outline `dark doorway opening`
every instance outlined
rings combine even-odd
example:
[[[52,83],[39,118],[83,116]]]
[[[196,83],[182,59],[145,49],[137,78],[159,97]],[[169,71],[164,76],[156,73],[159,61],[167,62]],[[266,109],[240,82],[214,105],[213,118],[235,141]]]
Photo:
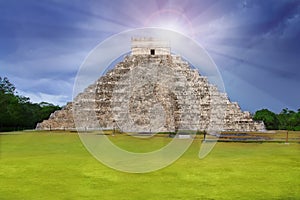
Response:
[[[150,52],[151,55],[155,55],[155,49],[151,49]]]

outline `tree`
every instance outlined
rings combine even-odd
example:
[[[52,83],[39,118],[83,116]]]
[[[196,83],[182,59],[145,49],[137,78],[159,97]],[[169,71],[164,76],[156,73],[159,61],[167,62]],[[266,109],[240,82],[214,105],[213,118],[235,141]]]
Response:
[[[257,111],[256,111],[253,118],[255,120],[263,121],[266,127],[266,129],[273,130],[277,130],[278,128],[279,121],[278,120],[276,114],[272,112],[267,109],[262,109]]]
[[[9,94],[13,94],[15,93],[15,89],[16,89],[14,85],[11,83],[10,82],[7,77],[2,78],[1,76],[0,79],[0,93]]]
[[[288,108],[284,108],[278,115],[279,125],[279,129],[284,130],[300,130],[300,113],[299,111],[300,109],[298,109],[298,112],[292,111],[294,110],[289,110]]]
[[[297,110],[299,111],[295,114],[296,116],[296,121],[297,121],[295,126],[294,129],[296,131],[300,131],[300,109]]]
[[[17,120],[19,120],[18,115],[19,117],[19,112],[20,110],[18,104],[18,99],[12,94],[8,94],[0,93],[0,111],[1,109],[0,116],[0,128],[5,127],[14,127]]]
[[[42,102],[38,104],[40,106],[39,115],[41,121],[48,118],[50,114],[57,110],[62,109],[58,106],[56,106],[50,103],[44,102]]]
[[[7,131],[11,130],[22,129],[35,128],[36,124],[48,118],[50,114],[56,110],[61,109],[60,107],[46,102],[41,102],[40,104],[32,103],[28,97],[21,96],[15,94],[15,86],[9,81],[7,77],[1,78],[0,76],[0,131]]]

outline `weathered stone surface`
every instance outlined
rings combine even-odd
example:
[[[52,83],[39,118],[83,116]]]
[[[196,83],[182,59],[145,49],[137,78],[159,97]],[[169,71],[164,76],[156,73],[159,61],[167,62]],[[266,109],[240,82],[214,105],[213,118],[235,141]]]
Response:
[[[162,131],[174,131],[178,129],[209,130],[240,131],[259,131],[264,129],[263,123],[253,121],[249,112],[242,112],[237,103],[231,103],[225,94],[219,92],[217,88],[209,83],[206,77],[200,75],[198,71],[191,68],[188,63],[184,61],[178,56],[170,54],[170,49],[164,42],[161,46],[159,41],[144,38],[140,40],[133,38],[132,54],[127,56],[111,70],[97,80],[76,97],[72,103],[68,103],[61,111],[57,111],[52,114],[49,119],[37,125],[37,129],[74,129],[75,125],[72,113],[74,114],[77,128],[84,129],[113,128],[117,126],[124,131],[140,132],[147,131],[153,132]],[[96,124],[94,119],[98,119]]]
[[[37,124],[36,129],[41,130],[58,130],[75,129],[74,118],[73,120],[72,103],[70,102],[60,110],[56,111],[50,115],[49,119]]]

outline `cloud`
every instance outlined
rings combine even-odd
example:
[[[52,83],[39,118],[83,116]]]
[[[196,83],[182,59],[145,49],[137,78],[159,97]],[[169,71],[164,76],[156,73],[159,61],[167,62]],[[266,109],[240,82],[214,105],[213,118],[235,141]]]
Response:
[[[66,104],[66,102],[70,101],[69,96],[67,95],[56,95],[58,94],[53,95],[40,92],[33,92],[35,93],[20,91],[22,90],[18,90],[18,94],[24,96],[29,97],[31,102],[36,103],[44,102],[53,103],[51,104],[62,106]]]
[[[151,21],[151,17],[156,12],[156,19],[167,24],[173,22],[168,14],[160,11],[167,10],[172,10],[187,17],[180,22],[190,21],[195,33],[192,37],[207,49],[218,66],[222,74],[228,74],[223,77],[226,84],[228,78],[236,76],[236,85],[242,84],[244,80],[248,85],[247,90],[252,94],[260,94],[260,91],[268,92],[268,95],[292,106],[297,107],[297,95],[292,92],[296,87],[300,87],[299,53],[300,47],[298,40],[300,36],[300,2],[296,0],[282,0],[262,1],[258,0],[230,1],[167,0],[163,1],[151,0],[146,2],[137,0],[130,1],[122,0],[88,1],[84,2],[77,0],[71,2],[63,1],[38,1],[30,0],[24,1],[13,0],[0,2],[0,29],[5,31],[0,31],[0,76],[7,76],[22,91],[33,96],[37,95],[36,99],[47,98],[41,94],[50,95],[48,100],[61,97],[57,102],[62,101],[65,94],[71,100],[72,92],[72,85],[78,69],[84,59],[95,46],[112,35],[128,29],[143,27],[147,21]],[[288,91],[289,97],[280,94],[279,89]],[[236,91],[233,95],[242,92],[235,87]],[[242,98],[241,103],[248,101]],[[180,14],[173,16],[180,18]],[[187,29],[187,25],[180,28]],[[267,79],[269,83],[263,83]],[[260,105],[258,101],[254,105]],[[233,76],[228,76],[229,72]],[[289,87],[293,89],[285,89]]]

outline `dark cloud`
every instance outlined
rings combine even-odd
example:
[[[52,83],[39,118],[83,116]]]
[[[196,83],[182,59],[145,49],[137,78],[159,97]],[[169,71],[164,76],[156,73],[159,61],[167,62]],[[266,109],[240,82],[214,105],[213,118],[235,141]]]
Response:
[[[285,104],[294,108],[300,107],[298,102],[299,96],[295,91],[300,85],[299,81],[300,73],[299,65],[300,43],[300,1],[296,0],[243,0],[226,0],[222,1],[216,0],[209,1],[203,0],[154,0],[145,1],[135,0],[119,0],[83,1],[79,0],[69,1],[47,0],[43,1],[29,0],[23,1],[11,0],[9,1],[0,1],[0,76],[9,76],[20,90],[35,97],[52,98],[56,95],[61,97],[59,101],[70,98],[72,94],[71,86],[77,71],[86,56],[97,44],[113,34],[132,28],[138,28],[144,26],[147,21],[151,20],[150,16],[154,13],[163,20],[165,15],[157,13],[161,10],[175,11],[184,15],[191,23],[195,32],[194,39],[204,45],[218,65],[223,76],[224,82],[230,86],[229,92],[233,99],[238,101],[243,105],[254,104],[245,108],[255,109],[263,106],[275,109]],[[255,96],[265,94],[263,99],[249,100],[249,94]]]

